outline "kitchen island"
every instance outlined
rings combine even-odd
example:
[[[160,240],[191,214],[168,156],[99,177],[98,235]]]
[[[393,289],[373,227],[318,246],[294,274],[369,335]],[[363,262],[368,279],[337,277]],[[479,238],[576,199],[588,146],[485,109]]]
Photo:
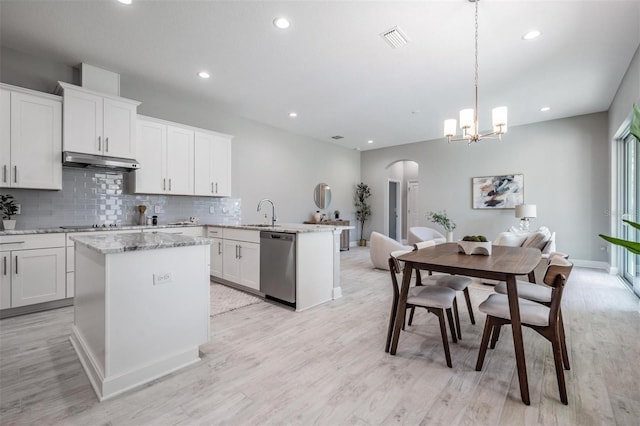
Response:
[[[199,361],[199,346],[209,341],[209,254],[211,241],[205,238],[161,233],[137,233],[71,237],[75,243],[75,281],[74,322],[70,339],[99,399],[103,400]]]

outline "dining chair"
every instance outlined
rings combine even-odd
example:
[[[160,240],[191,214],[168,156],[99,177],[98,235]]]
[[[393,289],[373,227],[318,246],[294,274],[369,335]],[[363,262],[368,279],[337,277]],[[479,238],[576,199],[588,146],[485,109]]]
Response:
[[[539,284],[518,280],[516,282],[518,297],[540,303],[546,306],[551,306],[552,297],[552,289],[554,288],[543,283]],[[566,342],[562,312],[560,307],[559,316],[559,326],[562,348],[563,365],[566,370],[570,370],[570,366]],[[549,253],[549,257],[545,273],[545,277],[551,261],[556,257],[566,259],[570,258],[568,254],[557,252]],[[495,286],[494,290],[498,293],[507,294],[506,282],[500,282]],[[492,335],[491,348],[494,348],[499,336],[499,329]],[[567,274],[566,279],[569,280],[569,274]]]
[[[457,342],[452,310],[455,302],[456,292],[446,287],[432,286],[409,287],[409,292],[407,298],[407,308],[423,307],[429,312],[433,313],[438,317],[447,366],[451,368],[452,364],[445,321],[445,311],[451,331],[453,341]],[[394,326],[396,320],[399,295],[399,288],[397,276],[401,271],[400,261],[391,255],[388,260],[393,292],[393,299],[389,322],[385,351],[389,353]]]
[[[567,394],[563,367],[562,340],[560,332],[560,323],[559,318],[561,301],[564,287],[573,266],[568,260],[558,256],[550,261],[545,274],[544,283],[551,287],[551,301],[550,306],[522,298],[518,298],[522,326],[531,328],[551,342],[561,402],[568,404]],[[500,293],[494,293],[479,305],[479,310],[487,315],[476,366],[477,372],[482,369],[490,337],[498,334],[501,326],[511,323],[508,296]],[[492,342],[493,348],[498,338],[494,338]]]
[[[432,275],[430,270],[428,280],[431,281],[428,285],[435,285],[450,288],[457,292],[463,292],[465,299],[471,323],[475,325],[475,319],[471,302],[468,286],[472,283],[472,279],[468,277],[457,275]],[[436,244],[432,241],[425,241],[414,244],[414,250],[419,250],[426,247],[434,246]],[[419,271],[417,271],[417,286],[424,285]],[[458,323],[457,328],[458,338],[461,339],[461,329]],[[455,310],[457,315],[457,301],[456,303]],[[411,324],[412,314],[409,320],[409,324]],[[457,320],[460,318],[456,315]]]

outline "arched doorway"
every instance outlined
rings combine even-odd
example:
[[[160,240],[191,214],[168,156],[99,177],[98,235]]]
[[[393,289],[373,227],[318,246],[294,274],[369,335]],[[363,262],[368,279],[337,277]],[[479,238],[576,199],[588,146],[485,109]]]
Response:
[[[419,216],[418,205],[419,183],[418,176],[419,166],[417,162],[410,160],[399,160],[390,164],[386,167],[387,173],[387,182],[385,190],[385,217],[384,219],[386,235],[398,241],[404,241],[407,237],[407,230],[412,226],[416,226],[417,220]]]

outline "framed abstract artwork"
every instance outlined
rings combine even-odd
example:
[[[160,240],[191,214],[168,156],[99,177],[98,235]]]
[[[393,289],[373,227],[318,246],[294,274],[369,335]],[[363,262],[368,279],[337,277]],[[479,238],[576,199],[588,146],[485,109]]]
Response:
[[[506,175],[479,177],[472,178],[472,208],[477,209],[513,209],[517,205],[524,203],[523,194],[523,174]]]

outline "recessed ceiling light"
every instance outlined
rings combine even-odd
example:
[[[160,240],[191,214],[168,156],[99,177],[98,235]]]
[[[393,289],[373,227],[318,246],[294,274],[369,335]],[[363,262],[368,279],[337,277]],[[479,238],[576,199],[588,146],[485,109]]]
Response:
[[[546,112],[550,110],[551,108],[548,106],[544,106],[546,107],[541,107],[540,110],[542,112]]]
[[[132,2],[132,0],[116,0],[119,2],[126,5],[130,5]]]
[[[275,26],[280,29],[286,29],[290,27],[290,23],[289,20],[283,17],[277,17],[279,18],[275,18],[273,22],[274,26]]]
[[[197,75],[201,78],[203,79],[207,79],[210,78],[210,74],[208,72],[204,71],[199,71]]]
[[[297,117],[297,113],[295,112],[290,112],[288,115],[290,116],[288,117],[295,118]]]
[[[540,36],[541,34],[541,32],[537,30],[533,30],[524,34],[522,37],[523,40],[532,40]]]
[[[368,140],[367,142],[368,144],[372,144],[373,142],[373,140]]]

